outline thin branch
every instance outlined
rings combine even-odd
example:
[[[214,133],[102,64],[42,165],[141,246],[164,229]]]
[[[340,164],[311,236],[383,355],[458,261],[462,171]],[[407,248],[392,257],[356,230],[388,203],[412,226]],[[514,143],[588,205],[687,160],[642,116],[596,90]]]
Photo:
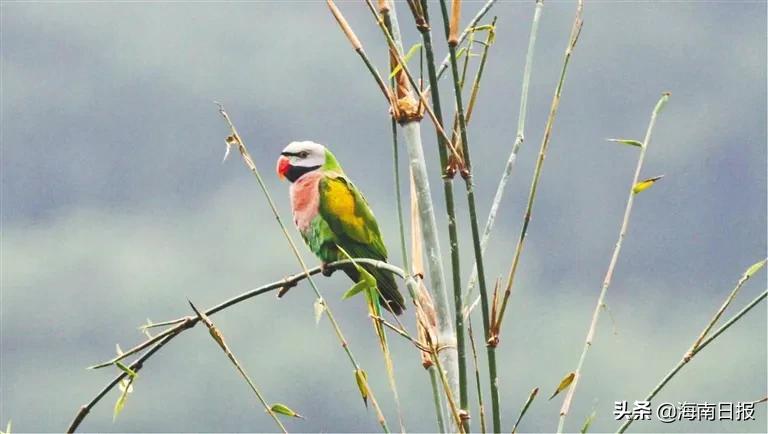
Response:
[[[121,371],[118,375],[100,391],[86,404],[80,407],[73,420],[67,429],[67,433],[74,433],[96,404],[110,391],[121,382],[124,378],[128,376],[127,372]],[[178,334],[178,332],[175,334],[167,335],[153,346],[145,353],[135,361],[127,367],[134,372],[138,372],[142,368],[145,361],[147,360]]]
[[[167,322],[177,325],[161,333],[160,338],[156,337],[143,342],[122,355],[99,365],[110,366],[123,359],[130,354],[134,354],[145,348],[152,347],[127,367],[137,373],[143,366],[143,363],[170,341],[182,332],[195,326],[200,319],[195,316],[187,316]],[[205,315],[210,316],[246,300],[270,292],[295,286],[309,276],[321,273],[321,267],[314,267],[305,272],[300,272],[285,278],[242,293],[224,301],[205,311]],[[87,404],[81,406],[67,432],[74,432],[94,406],[128,374],[120,370],[121,373],[109,383]],[[370,265],[398,276],[404,279],[406,273],[398,267],[381,261],[364,258],[355,258],[353,262]],[[341,260],[326,264],[326,270],[335,271],[353,263],[351,260]]]
[[[581,371],[588,352],[591,347],[600,313],[605,303],[605,297],[613,275],[627,230],[636,192],[634,187],[638,182],[641,171],[654,127],[659,113],[669,99],[670,93],[664,93],[655,106],[652,113],[639,155],[628,197],[622,222],[618,237],[602,286],[592,317],[583,348],[575,373],[574,378],[561,407],[557,433],[563,432],[564,424],[576,389],[581,376]]]
[[[569,41],[565,51],[564,59],[559,79],[551,105],[542,140],[531,184],[523,222],[510,269],[503,300],[496,329],[500,331],[504,315],[511,292],[527,232],[531,219],[533,206],[536,196],[537,188],[551,137],[553,125],[557,114],[568,67],[582,28],[583,0],[579,0],[577,6]]]
[[[466,129],[466,120],[462,98],[459,71],[457,62],[456,49],[458,42],[456,35],[460,19],[461,3],[457,0],[453,0],[452,15],[449,17],[445,0],[441,0],[440,4],[444,25],[449,23],[446,38],[448,42],[450,59],[454,88],[454,94],[459,123],[464,162],[462,176],[465,182],[473,242],[474,258],[477,265],[479,286],[481,295],[481,305],[483,312],[483,323],[485,336],[488,336],[489,328],[488,303],[483,260],[480,245],[480,239],[473,185],[471,178],[471,166],[470,151]],[[501,431],[498,385],[496,365],[495,347],[486,346],[489,369],[489,377],[491,392],[491,402],[494,434]],[[456,302],[456,309],[455,314],[458,322],[463,322],[463,298],[460,290],[455,296]],[[463,387],[466,394],[466,381]]]
[[[718,337],[726,330],[742,318],[748,312],[768,296],[768,289],[759,295],[741,310],[719,328],[711,335],[700,343],[695,350],[687,352],[680,361],[654,388],[644,400],[650,402],[661,390],[683,367],[689,363],[692,358]],[[623,433],[632,424],[633,420],[629,418],[618,428],[617,433]]]
[[[524,68],[516,137],[515,141],[500,180],[486,221],[481,242],[481,249],[484,253],[488,243],[504,193],[506,186],[516,162],[518,152],[524,140],[524,134],[527,112],[527,103],[536,42],[541,14],[543,7],[543,0],[537,0],[533,18]],[[465,299],[468,306],[477,280],[477,268],[474,264],[468,284]]]
[[[488,0],[470,21],[458,38],[458,45],[460,45],[469,35],[477,24],[487,13],[496,2],[496,0]],[[436,76],[438,80],[439,80],[450,65],[450,54],[447,54],[439,66]],[[448,24],[446,22],[446,32],[449,32]]]
[[[277,416],[273,411],[250,377],[241,365],[229,347],[220,331],[206,315],[198,310],[191,301],[188,300],[190,306],[197,316],[197,318],[205,324],[208,329],[211,336],[234,365],[237,370],[247,383],[267,412],[275,422],[283,433],[287,434],[287,430]]]
[[[746,281],[750,279],[752,275],[765,265],[768,259],[758,262],[747,269],[738,281],[736,285],[709,323],[704,329],[689,351],[691,354],[697,349],[727,308],[735,298],[739,291]]]

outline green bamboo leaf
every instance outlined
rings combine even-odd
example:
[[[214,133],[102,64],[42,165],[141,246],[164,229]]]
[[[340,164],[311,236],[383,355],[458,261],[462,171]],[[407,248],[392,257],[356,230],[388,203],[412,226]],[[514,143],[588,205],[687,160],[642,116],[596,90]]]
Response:
[[[290,408],[283,404],[277,403],[278,404],[273,404],[270,408],[271,411],[275,413],[285,415],[291,417],[303,419],[303,416],[302,416]]]
[[[121,394],[115,404],[113,412],[113,422],[115,421],[124,408],[127,400],[128,394],[132,392],[132,388],[133,378],[129,377],[128,379],[123,379],[120,383]]]
[[[761,269],[765,266],[768,261],[768,259],[764,259],[764,260],[758,262],[749,267],[745,272],[743,277],[745,280],[750,278]]]
[[[361,280],[356,283],[348,290],[342,295],[342,300],[345,300],[363,291],[368,289],[370,285],[365,280]]]
[[[10,418],[7,424],[6,429],[5,431],[0,431],[0,434],[11,434],[12,424],[12,420],[11,422]]]
[[[367,379],[367,375],[365,371],[361,369],[357,369],[355,372],[355,379],[365,405],[367,408],[368,390]]]
[[[422,47],[422,44],[418,43],[410,47],[406,54],[403,58],[403,62],[407,63],[412,56]],[[398,64],[393,70],[389,76],[389,80],[396,76],[397,73],[402,69],[402,65]]]
[[[635,195],[649,188],[656,182],[664,177],[664,175],[654,177],[650,178],[640,181],[634,185],[632,190]]]
[[[342,247],[337,244],[337,247],[348,260],[352,261],[352,262],[359,274],[358,282],[342,296],[342,299],[347,299],[366,289],[368,294],[372,289],[375,294],[377,283],[377,279],[355,261]]]
[[[490,24],[484,24],[486,25],[481,25],[473,27],[473,28],[470,30],[475,32],[487,30],[495,30],[495,26],[494,26]]]
[[[565,376],[561,381],[554,393],[550,396],[549,400],[553,399],[557,395],[569,387],[572,383],[575,377],[575,372],[571,372]]]
[[[370,287],[368,288],[373,288],[377,287],[377,282],[375,278],[375,277],[362,267],[358,266],[358,270],[360,273],[360,279],[366,282],[366,284]]]
[[[532,390],[523,407],[512,429],[512,433],[515,434],[518,426],[523,417],[527,412],[534,399],[535,399],[539,391],[538,386]]]
[[[608,141],[613,142],[620,143],[632,146],[641,147],[643,147],[643,143],[639,141],[630,139],[607,139]]]
[[[596,416],[596,412],[594,409],[593,411],[586,419],[580,431],[582,433],[580,434],[585,434],[587,433],[589,428],[594,420]]]

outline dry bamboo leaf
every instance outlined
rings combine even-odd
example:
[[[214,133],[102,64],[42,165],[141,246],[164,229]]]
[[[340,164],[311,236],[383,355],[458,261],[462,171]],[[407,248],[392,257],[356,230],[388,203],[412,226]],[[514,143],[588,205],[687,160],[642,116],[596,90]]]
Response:
[[[557,395],[568,388],[572,383],[575,377],[575,372],[571,372],[565,376],[561,381],[554,393],[550,396],[549,400],[553,399]]]

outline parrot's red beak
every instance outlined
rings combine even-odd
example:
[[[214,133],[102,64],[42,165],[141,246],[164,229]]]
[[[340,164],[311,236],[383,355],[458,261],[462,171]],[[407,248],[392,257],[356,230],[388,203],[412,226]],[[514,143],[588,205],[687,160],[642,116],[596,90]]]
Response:
[[[282,155],[277,162],[277,166],[276,170],[278,175],[280,179],[285,179],[286,175],[290,168],[290,163],[288,158]]]

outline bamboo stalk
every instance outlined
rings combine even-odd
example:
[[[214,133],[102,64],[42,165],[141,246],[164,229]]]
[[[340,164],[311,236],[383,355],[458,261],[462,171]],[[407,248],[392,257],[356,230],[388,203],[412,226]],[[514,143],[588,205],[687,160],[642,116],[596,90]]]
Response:
[[[411,113],[399,120],[408,149],[409,161],[415,186],[421,224],[423,235],[431,286],[435,296],[438,325],[438,340],[439,356],[452,392],[456,396],[459,391],[458,364],[456,345],[456,334],[453,327],[446,288],[436,221],[421,140],[420,117]],[[401,72],[405,74],[413,89],[418,89],[418,84],[413,77],[398,50],[397,45],[370,0],[366,0],[366,4],[374,16],[389,45],[391,53],[402,67]],[[416,92],[423,107],[430,116],[436,128],[445,134],[433,111],[429,106],[422,92]]]
[[[453,327],[446,289],[436,221],[429,182],[421,143],[420,126],[418,122],[410,122],[401,126],[408,146],[408,151],[415,188],[427,262],[430,284],[435,295],[436,309],[438,324],[438,347],[445,348],[438,353],[442,364],[446,371],[451,390],[457,395],[459,390],[458,363],[458,356],[456,346],[456,336]]]
[[[450,36],[456,34],[459,23],[460,1],[454,0],[451,17],[449,18],[445,0],[441,0],[440,3],[444,24],[450,23],[446,37],[448,44],[454,88],[454,94],[459,123],[464,162],[462,173],[465,182],[473,242],[473,249],[478,271],[478,279],[481,296],[481,306],[483,313],[483,321],[485,336],[488,337],[490,329],[488,303],[483,260],[480,245],[480,239],[473,185],[471,179],[471,167],[470,150],[466,130],[466,121],[462,99],[459,71],[456,56],[456,47],[458,40]],[[489,376],[491,392],[491,407],[494,433],[499,433],[501,429],[498,386],[495,347],[486,345],[489,370]],[[456,313],[457,318],[463,321],[463,301],[460,293],[457,298]]]
[[[473,364],[475,376],[476,390],[480,419],[481,432],[484,434],[487,432],[485,410],[483,402],[481,382],[476,347],[472,325],[471,317],[467,316],[468,333],[473,360]]]
[[[455,333],[449,319],[450,312],[447,306],[447,298],[433,208],[423,155],[418,118],[414,117],[411,122],[401,123],[409,154],[411,168],[417,187],[417,199],[420,205],[420,216],[424,230],[427,249],[430,278],[433,290],[436,293],[439,329],[438,337],[442,350],[438,356],[443,358],[442,363],[446,367],[449,384],[458,392],[457,366],[458,366],[455,347]],[[404,61],[403,61],[389,32],[370,1],[365,2],[373,13],[390,46],[391,53],[398,61],[412,86],[418,88]],[[361,57],[390,104],[393,114],[399,115],[396,101],[383,83],[380,76],[368,59],[361,47],[354,46],[354,41],[350,38],[355,50]],[[437,129],[445,134],[426,101],[423,93],[419,92],[418,96]],[[332,12],[341,25],[345,20],[338,18],[342,15],[332,0],[326,0]]]
[[[410,181],[411,209],[411,229],[413,261],[411,267],[411,274],[414,276],[423,276],[423,246],[420,221],[415,189],[415,184],[411,174]],[[441,433],[447,432],[445,426],[444,408],[439,389],[437,373],[437,368],[429,356],[429,354],[422,353],[422,364],[428,371],[430,376],[438,428]],[[431,308],[432,315],[434,312],[434,308],[431,300],[425,300],[430,296],[421,280],[419,290],[423,297],[414,296],[414,300],[418,300],[416,316],[417,320],[417,326],[421,324],[420,317],[420,312],[427,316],[427,303]],[[423,327],[419,330],[425,337],[429,330]],[[416,293],[417,289],[413,287],[412,292]],[[415,282],[414,279],[409,279],[408,282]]]
[[[581,355],[579,359],[574,378],[561,407],[557,432],[562,434],[566,417],[569,411],[574,394],[581,376],[581,371],[588,352],[591,347],[600,313],[605,303],[605,297],[613,275],[627,230],[635,196],[634,186],[638,183],[639,178],[654,127],[659,113],[669,99],[670,93],[664,93],[654,107],[640,151],[628,197],[622,222],[618,237],[601,289],[592,317]]]
[[[518,152],[524,140],[524,134],[527,112],[527,104],[534,54],[540,19],[543,7],[543,0],[537,0],[532,23],[524,68],[517,128],[516,138],[498,184],[484,228],[481,243],[481,249],[484,254],[488,243],[504,193],[507,184],[516,162]],[[477,281],[477,268],[474,264],[465,295],[465,304],[469,306],[473,290]]]
[[[460,254],[456,222],[454,196],[452,179],[444,174],[448,164],[447,145],[443,136],[436,132],[440,167],[441,168],[443,189],[448,226],[449,248],[451,259],[452,280],[454,297],[456,344],[457,348],[459,393],[459,406],[463,411],[468,412],[467,374],[463,319],[458,308],[461,304],[461,285]],[[427,69],[429,82],[433,90],[431,95],[434,111],[439,123],[444,126],[433,48],[427,0],[421,0],[421,10],[425,26],[419,27],[425,49]],[[465,430],[469,431],[468,422],[465,426]]]
[[[662,379],[653,389],[644,400],[650,402],[673,377],[685,366],[690,362],[694,356],[700,352],[724,332],[743,317],[747,313],[768,296],[768,289],[760,294],[741,310],[714,332],[714,333],[704,340],[692,351],[687,352],[674,368],[668,373]],[[623,433],[634,421],[630,418],[622,424],[617,431],[617,433]]]
[[[495,326],[497,334],[500,332],[501,326],[511,292],[527,232],[532,216],[532,211],[537,191],[538,184],[551,137],[552,130],[558,109],[569,63],[580,34],[583,22],[582,18],[583,0],[579,0],[577,6],[569,41],[565,51],[564,59],[558,83],[555,90],[545,128],[532,180],[522,225],[509,273],[502,303],[498,317],[498,322]]]

